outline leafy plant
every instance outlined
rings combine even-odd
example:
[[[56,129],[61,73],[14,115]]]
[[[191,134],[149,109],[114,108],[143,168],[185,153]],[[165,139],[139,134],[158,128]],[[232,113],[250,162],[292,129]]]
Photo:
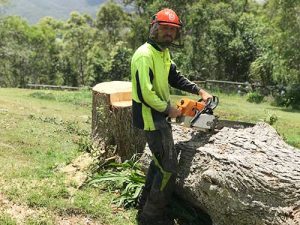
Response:
[[[291,106],[294,109],[300,109],[300,88],[299,84],[294,84],[296,85],[292,85],[287,88],[287,106]]]
[[[122,206],[129,207],[133,206],[141,191],[145,181],[145,177],[141,169],[141,166],[132,159],[122,162],[124,163],[111,163],[106,166],[104,171],[95,176],[88,184],[95,187],[100,187],[100,184],[104,184],[109,191],[113,191],[117,193],[117,195],[112,201],[113,204],[117,204],[118,207]]]
[[[81,128],[79,123],[77,122],[79,121],[64,121],[63,124],[67,132],[71,134],[75,134],[81,136],[88,136],[89,134],[87,130]]]
[[[271,114],[268,110],[267,112],[267,115],[265,119],[264,118],[264,122],[269,123],[271,125],[275,124],[278,120],[278,116],[276,114],[272,113]]]
[[[94,149],[92,141],[90,137],[88,136],[80,136],[79,140],[76,142],[78,145],[78,149],[81,151],[90,153],[94,151]]]
[[[263,101],[264,97],[264,96],[256,92],[251,92],[247,94],[247,101],[251,102],[252,103],[261,103]]]
[[[280,93],[275,95],[274,99],[275,103],[275,105],[288,107],[290,106],[294,109],[300,109],[300,89],[299,85],[291,85],[286,88],[282,94]]]

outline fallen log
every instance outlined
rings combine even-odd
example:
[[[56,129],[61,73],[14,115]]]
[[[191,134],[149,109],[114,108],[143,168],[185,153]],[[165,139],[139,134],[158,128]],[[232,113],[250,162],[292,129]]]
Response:
[[[131,96],[131,82],[121,81],[112,81],[110,82],[106,82],[100,83],[93,87],[92,91],[93,95],[92,114],[92,137],[94,145],[99,156],[105,159],[114,156],[118,158],[116,161],[123,161],[131,158],[134,154],[142,152],[145,146],[145,141],[144,134],[142,131],[135,128],[131,125],[131,107],[132,103]]]
[[[265,123],[259,123],[252,127],[236,129],[226,127],[215,133],[207,133],[198,131],[194,129],[173,125],[173,131],[176,148],[179,153],[179,163],[177,185],[176,191],[179,196],[209,214],[214,225],[300,225],[300,150],[288,145],[271,126]],[[129,82],[109,82],[96,85],[93,89],[92,137],[105,156],[117,155],[123,160],[129,158],[135,153],[143,151],[145,142],[142,131],[135,129],[131,126],[131,103],[128,92],[131,88]],[[149,151],[145,150],[142,160],[146,166],[149,161]]]
[[[190,129],[174,126],[173,131],[177,149],[180,153],[177,194],[209,214],[214,225],[255,225],[259,224],[268,225],[300,225],[300,151],[286,144],[283,140],[271,126],[265,123],[259,123],[253,127],[242,129],[225,128],[214,134],[201,132]]]
[[[252,127],[242,129],[224,128],[216,133],[207,133],[184,127],[173,125],[173,132],[176,148],[179,153],[179,163],[176,193],[185,200],[209,214],[214,225],[300,225],[300,150],[286,144],[271,126],[265,123],[259,123]],[[147,147],[140,161],[146,165],[150,162],[150,153]]]

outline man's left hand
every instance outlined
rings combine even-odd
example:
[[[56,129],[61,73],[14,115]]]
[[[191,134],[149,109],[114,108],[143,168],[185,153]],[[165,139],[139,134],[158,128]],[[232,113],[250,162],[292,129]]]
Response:
[[[198,93],[202,98],[205,102],[210,98],[212,98],[214,97],[203,89],[200,89],[199,93]]]

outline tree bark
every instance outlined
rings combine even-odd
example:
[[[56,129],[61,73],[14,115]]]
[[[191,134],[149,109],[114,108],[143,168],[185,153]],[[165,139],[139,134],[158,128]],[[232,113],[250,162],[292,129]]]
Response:
[[[216,133],[207,133],[177,126],[173,126],[173,132],[176,148],[179,152],[179,163],[177,185],[176,191],[179,196],[208,213],[212,220],[214,225],[300,225],[300,151],[286,144],[283,140],[271,126],[265,123],[259,123],[252,127],[242,129],[224,128]],[[149,158],[147,151],[142,158]]]
[[[142,131],[135,128],[131,125],[131,107],[132,103],[131,98],[131,82],[119,81],[114,81],[110,82],[105,82],[95,85],[92,90],[93,94],[92,119],[92,138],[97,150],[100,154],[102,158],[107,158],[112,156],[116,156],[120,159],[117,161],[123,161],[131,158],[134,154],[142,152],[145,146],[145,141],[144,134]]]

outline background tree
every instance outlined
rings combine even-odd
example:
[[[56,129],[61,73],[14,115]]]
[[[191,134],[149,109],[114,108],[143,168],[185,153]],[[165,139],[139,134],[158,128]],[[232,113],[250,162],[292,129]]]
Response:
[[[99,42],[97,42],[88,53],[88,58],[87,56],[88,64],[88,72],[90,76],[89,82],[92,87],[98,83],[100,83],[109,80],[109,73],[110,69],[109,64],[108,51],[107,51],[100,47],[103,45]]]
[[[10,2],[8,1],[10,0],[0,0],[0,6],[3,5],[4,5]]]
[[[44,73],[47,78],[47,81],[42,81],[55,85],[59,85],[63,84],[63,80],[62,75],[60,69],[61,62],[60,61],[61,43],[61,39],[63,35],[63,22],[54,19],[50,17],[45,17],[38,22],[37,27],[40,31],[44,38],[44,42],[43,47],[44,51],[39,54],[42,54],[43,62],[43,69]],[[35,49],[40,52],[42,50]]]
[[[136,49],[143,43],[147,40],[149,29],[149,17],[148,19],[145,15],[139,16],[137,14],[133,13],[130,15],[129,26],[129,31],[127,36],[126,34],[125,40],[131,47],[132,49]]]
[[[30,76],[29,67],[29,59],[33,53],[30,48],[29,39],[30,27],[25,21],[18,17],[14,16],[10,16],[0,20],[1,31],[0,48],[0,53],[1,57],[0,66],[1,67],[0,74],[2,79],[0,81],[2,86],[19,86],[24,87],[28,81]]]
[[[189,64],[183,66],[192,70],[196,79],[218,79],[238,81],[247,80],[249,68],[251,63],[256,58],[256,46],[254,38],[255,33],[250,31],[250,27],[254,27],[256,23],[252,14],[245,11],[246,6],[238,1],[217,2],[205,1],[198,1],[188,7],[189,14],[187,18],[186,32],[187,38],[185,51],[188,56],[187,63]]]
[[[110,61],[110,79],[113,80],[129,80],[130,74],[130,66],[131,57],[133,53],[131,49],[126,46],[126,43],[122,42],[118,42],[114,47],[110,55],[111,60]]]
[[[87,17],[82,15],[77,12],[72,12],[69,19],[65,25],[65,30],[63,38],[63,44],[62,61],[64,62],[64,66],[69,67],[69,74],[64,74],[64,81],[71,81],[71,83],[65,83],[73,86],[83,86],[87,84],[87,80],[89,80],[87,72],[87,57],[88,51],[92,48],[95,29],[89,25],[90,19]],[[73,77],[69,80],[68,76]],[[66,67],[62,70],[66,71]]]
[[[90,85],[108,80],[121,80],[129,78],[129,69],[131,54],[132,53],[127,42],[131,42],[131,45],[135,45],[137,39],[130,39],[135,36],[139,37],[136,32],[129,33],[130,17],[123,9],[121,6],[112,1],[111,0],[99,9],[96,19],[95,18],[96,30],[95,41],[92,48],[88,53],[88,72],[90,76]],[[139,26],[141,29],[143,26]]]
[[[57,31],[54,26],[55,23],[52,18],[43,18],[37,25],[33,26],[29,37],[31,49],[34,53],[30,58],[30,73],[31,77],[30,81],[31,83],[54,84],[61,84],[58,73],[59,61],[59,47],[56,39],[57,37]]]
[[[291,106],[294,108],[300,108],[300,70],[299,66],[300,62],[299,44],[300,32],[300,25],[298,21],[300,20],[300,1],[289,1],[285,2],[274,0],[269,0],[259,15],[262,22],[260,27],[264,29],[260,38],[259,37],[260,47],[259,57],[252,63],[250,72],[251,74],[251,78],[260,78],[260,81],[264,84],[273,84],[277,85],[279,90],[275,96],[276,103],[279,105]],[[281,87],[286,87],[285,90]]]
[[[273,30],[268,34],[270,42],[274,46],[273,50],[276,56],[280,56],[273,59],[274,68],[273,69],[273,77],[275,81],[286,84],[289,83],[300,83],[300,54],[299,50],[300,44],[300,22],[299,24],[300,16],[300,2],[295,0],[289,1],[270,0],[266,6],[265,13],[266,17],[266,21],[269,25],[273,27]]]
[[[98,12],[96,18],[96,26],[99,31],[103,31],[106,32],[109,38],[107,41],[111,42],[114,44],[125,36],[128,31],[128,29],[124,29],[128,26],[128,23],[129,19],[127,13],[125,13],[121,6],[117,4],[112,1],[109,1],[109,2],[102,6]]]

